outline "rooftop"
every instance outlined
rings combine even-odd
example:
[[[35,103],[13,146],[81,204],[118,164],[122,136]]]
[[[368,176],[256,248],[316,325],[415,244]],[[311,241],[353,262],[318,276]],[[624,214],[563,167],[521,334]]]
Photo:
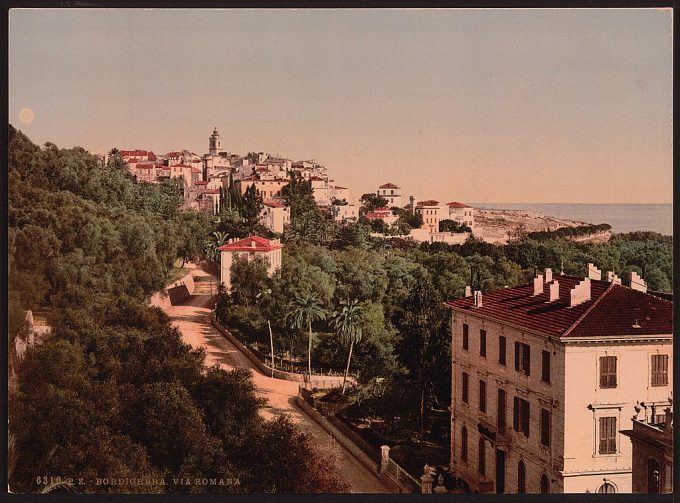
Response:
[[[218,250],[231,251],[271,251],[282,248],[282,245],[276,240],[271,241],[258,236],[252,236],[221,246]]]
[[[425,201],[421,201],[417,202],[417,206],[437,206],[439,205],[439,201],[433,200],[423,200]]]
[[[450,202],[446,205],[449,207],[452,208],[470,208],[470,206],[463,203],[458,202],[454,201],[455,202]]]
[[[390,188],[395,189],[399,189],[400,187],[395,184],[389,182],[378,187],[381,189],[385,189]]]
[[[445,302],[448,306],[456,310],[473,312],[477,315],[497,321],[509,323],[554,336],[567,337],[656,335],[672,335],[672,302],[614,283],[591,279],[591,299],[574,306],[569,306],[570,292],[583,278],[575,276],[555,275],[552,279],[559,282],[559,299],[548,303],[550,283],[543,283],[543,293],[533,296],[533,283],[483,293],[482,307],[474,307],[474,297],[465,297]]]

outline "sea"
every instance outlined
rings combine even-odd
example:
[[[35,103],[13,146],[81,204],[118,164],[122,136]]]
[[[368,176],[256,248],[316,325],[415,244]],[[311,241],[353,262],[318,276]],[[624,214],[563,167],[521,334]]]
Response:
[[[473,203],[470,205],[477,208],[494,209],[537,211],[556,218],[580,221],[596,224],[604,223],[611,224],[613,233],[622,233],[638,231],[650,231],[668,235],[673,235],[673,215],[672,204],[526,204],[492,203]]]

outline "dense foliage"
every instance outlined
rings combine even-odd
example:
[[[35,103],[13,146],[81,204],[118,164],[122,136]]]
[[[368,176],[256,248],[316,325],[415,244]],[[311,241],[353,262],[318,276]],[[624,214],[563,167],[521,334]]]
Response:
[[[10,396],[9,427],[11,437],[9,485],[14,492],[38,492],[50,478],[72,479],[71,490],[80,492],[343,492],[328,463],[314,451],[307,437],[285,419],[266,421],[259,415],[260,406],[249,371],[206,368],[204,350],[192,350],[162,311],[145,305],[149,294],[163,287],[176,260],[194,258],[201,253],[212,224],[204,214],[180,212],[181,190],[173,183],[155,185],[135,183],[115,151],[106,167],[81,148],[65,150],[48,143],[42,149],[10,126],[9,175],[9,254],[10,318],[15,320],[9,337],[14,337],[24,309],[49,305],[52,334],[42,345],[28,351],[18,368],[18,389]],[[251,291],[241,291],[236,299],[244,303],[253,302]],[[116,478],[117,484],[96,484],[96,480]],[[196,484],[196,479],[208,481],[208,485]]]
[[[575,226],[565,226],[552,231],[540,231],[528,233],[528,238],[543,241],[551,238],[564,237],[586,236],[606,232],[611,230],[611,225],[604,223],[600,224],[590,224]]]

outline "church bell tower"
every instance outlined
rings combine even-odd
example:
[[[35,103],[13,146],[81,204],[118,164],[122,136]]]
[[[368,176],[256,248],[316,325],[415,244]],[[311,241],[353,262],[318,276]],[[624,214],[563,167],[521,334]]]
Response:
[[[213,155],[217,155],[222,149],[221,144],[221,136],[215,127],[213,132],[209,139],[209,153]]]

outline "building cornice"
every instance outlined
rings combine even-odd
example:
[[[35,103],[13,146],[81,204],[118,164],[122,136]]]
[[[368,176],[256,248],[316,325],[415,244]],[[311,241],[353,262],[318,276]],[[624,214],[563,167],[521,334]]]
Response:
[[[560,341],[566,345],[590,343],[597,344],[625,343],[634,343],[656,341],[665,341],[672,342],[673,337],[672,334],[655,334],[653,335],[616,335],[602,336],[576,337],[574,336],[560,337]]]

